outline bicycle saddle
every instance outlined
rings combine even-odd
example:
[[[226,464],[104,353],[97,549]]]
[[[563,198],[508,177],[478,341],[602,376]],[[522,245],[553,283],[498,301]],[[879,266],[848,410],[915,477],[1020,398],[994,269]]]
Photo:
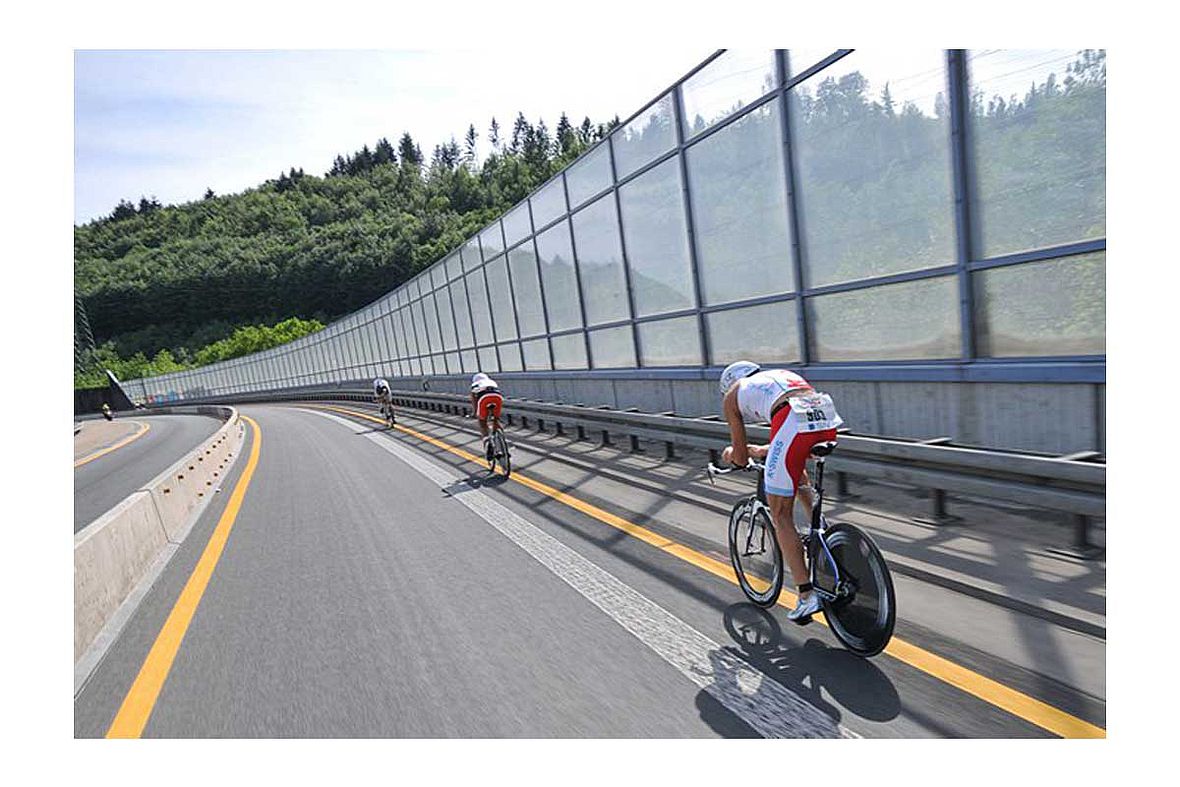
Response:
[[[818,443],[811,447],[810,451],[811,455],[818,457],[825,457],[833,452],[837,444],[834,440],[829,442]]]

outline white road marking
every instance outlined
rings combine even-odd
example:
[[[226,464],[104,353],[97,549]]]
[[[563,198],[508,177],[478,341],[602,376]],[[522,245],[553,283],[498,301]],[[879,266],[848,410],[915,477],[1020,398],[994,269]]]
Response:
[[[603,569],[488,496],[484,491],[470,485],[451,498],[470,509],[618,623],[697,686],[705,690],[764,738],[818,738],[859,737],[814,706]],[[305,410],[341,424],[362,435],[442,488],[452,488],[466,481],[418,453],[375,432],[358,432],[356,423],[323,411]]]

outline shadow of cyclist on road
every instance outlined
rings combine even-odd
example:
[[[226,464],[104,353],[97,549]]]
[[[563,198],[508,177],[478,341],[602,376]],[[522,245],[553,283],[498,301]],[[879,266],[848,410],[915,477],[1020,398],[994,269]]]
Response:
[[[876,721],[889,721],[900,713],[899,695],[889,678],[870,660],[862,658],[837,646],[830,646],[816,638],[809,638],[801,647],[786,639],[773,613],[745,602],[729,606],[724,613],[724,625],[731,638],[741,649],[743,656],[762,671],[791,688],[817,706],[835,714],[840,719],[841,709],[859,717]],[[836,705],[824,699],[825,692]]]
[[[891,720],[900,713],[900,698],[893,684],[881,670],[869,661],[837,647],[831,647],[816,638],[810,638],[800,646],[784,636],[778,622],[770,612],[748,603],[730,605],[724,612],[724,625],[736,647],[722,649],[731,652],[814,708],[836,725],[848,714],[878,722]],[[754,732],[743,725],[735,729],[736,721],[707,690],[697,696],[697,706],[702,718],[719,733],[727,737],[748,735]],[[808,730],[812,734],[827,737],[833,732],[824,723],[819,730]],[[716,670],[724,659],[714,659]],[[717,670],[718,675],[724,677],[725,671]]]

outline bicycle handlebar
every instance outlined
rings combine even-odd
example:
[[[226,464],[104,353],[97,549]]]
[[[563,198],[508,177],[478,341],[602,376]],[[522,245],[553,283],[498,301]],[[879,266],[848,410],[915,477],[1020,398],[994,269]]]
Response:
[[[725,475],[736,471],[765,470],[765,464],[749,458],[746,466],[732,466],[724,468],[709,463],[706,468],[711,485],[716,475]]]

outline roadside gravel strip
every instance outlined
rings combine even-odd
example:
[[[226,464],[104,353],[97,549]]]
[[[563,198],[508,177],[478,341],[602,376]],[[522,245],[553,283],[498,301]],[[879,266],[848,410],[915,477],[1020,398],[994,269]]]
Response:
[[[358,432],[355,423],[321,411],[304,410],[341,424],[393,455],[444,490],[464,486],[463,493],[452,497],[472,511],[618,623],[692,682],[701,687],[765,738],[817,738],[858,737],[774,680],[621,581],[455,475],[414,452],[377,434]]]

